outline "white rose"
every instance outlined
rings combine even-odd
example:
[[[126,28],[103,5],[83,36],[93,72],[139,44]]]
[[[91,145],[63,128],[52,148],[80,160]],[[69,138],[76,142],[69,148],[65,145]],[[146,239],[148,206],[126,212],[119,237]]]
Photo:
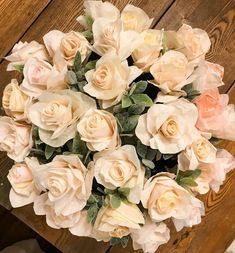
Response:
[[[20,162],[24,161],[25,157],[29,154],[31,149],[33,145],[32,134],[32,127],[29,125],[22,123],[15,122],[12,118],[4,116],[0,118],[0,151],[6,151],[8,156],[16,162]]]
[[[11,116],[12,117],[17,120],[27,120],[27,113],[28,107],[31,101],[30,97],[28,96],[24,93],[22,91],[18,85],[18,83],[16,79],[12,79],[10,83],[6,86],[3,92],[2,103],[2,105],[7,115]]]
[[[17,70],[15,66],[20,65],[24,65],[25,63],[29,58],[36,57],[39,59],[46,60],[48,60],[48,57],[44,46],[35,41],[29,42],[31,43],[25,42],[24,43],[20,41],[19,43],[15,44],[15,45],[12,50],[12,54],[4,58],[7,60],[11,62],[12,63],[9,63],[7,67],[7,71]]]
[[[100,151],[106,149],[112,149],[116,147],[120,146],[121,142],[118,132],[117,122],[114,116],[110,113],[103,110],[91,109],[86,112],[78,124],[77,129],[80,135],[82,140],[86,142],[88,148],[93,151]]]
[[[129,30],[133,30],[137,32],[142,32],[150,27],[153,21],[153,17],[151,20],[148,16],[142,9],[134,6],[130,4],[127,4],[123,10],[121,14],[121,19],[123,23],[124,29],[125,31]]]
[[[131,232],[130,236],[131,236],[133,242],[133,246],[134,250],[142,249],[145,253],[155,253],[159,246],[168,242],[170,238],[170,231],[166,225],[166,224],[162,222],[158,224],[154,222],[148,217],[147,218],[144,225],[139,229],[138,230],[132,229]]]
[[[125,145],[121,147],[112,151],[111,150],[99,152],[94,155],[94,169],[95,177],[98,183],[109,189],[113,190],[119,187],[130,188],[130,192],[128,197],[127,197],[130,202],[138,204],[140,200],[144,182],[144,176],[145,172],[139,160],[134,146],[129,145]]]
[[[141,229],[140,224],[145,224],[144,218],[142,213],[136,205],[128,203],[121,202],[121,204],[118,208],[114,209],[109,206],[103,207],[99,210],[98,215],[94,224],[93,237],[99,241],[101,240],[108,241],[113,237],[121,238],[130,234],[130,229]]]
[[[84,91],[90,95],[98,99],[102,100],[102,107],[105,109],[114,105],[118,103],[121,99],[122,95],[126,92],[133,80],[134,80],[143,72],[134,66],[129,67],[127,61],[121,62],[120,60],[112,50],[98,60],[96,64],[96,68],[87,72],[86,73],[86,77],[88,84],[84,86]]]
[[[158,149],[161,153],[166,154],[174,154],[184,150],[186,146],[191,145],[193,141],[199,138],[200,134],[195,126],[198,117],[198,113],[197,109],[194,104],[191,103],[186,100],[181,98],[170,103],[166,104],[155,104],[151,106],[147,113],[140,116],[137,126],[135,130],[136,135],[144,145],[149,146],[153,149]]]
[[[144,207],[148,209],[148,212],[153,221],[159,222],[169,218],[173,218],[172,219],[177,231],[182,230],[183,226],[190,227],[193,225],[199,224],[201,221],[201,217],[204,213],[204,207],[203,202],[197,199],[182,187],[178,185],[175,181],[166,175],[157,175],[152,177],[146,182],[143,190],[142,195],[141,201]]]
[[[41,140],[45,143],[53,147],[59,147],[65,144],[70,139],[74,138],[76,131],[76,127],[79,119],[88,109],[97,107],[93,99],[82,93],[69,90],[64,90],[56,93],[52,93],[46,92],[41,95],[36,103],[29,107],[29,118],[33,124],[39,127],[39,135]]]
[[[149,72],[150,68],[158,58],[162,47],[163,31],[160,30],[150,29],[140,33],[144,40],[143,43],[138,48],[133,51],[132,55],[135,65],[141,69],[146,72]]]
[[[85,37],[80,33],[73,31],[66,33],[57,30],[53,30],[44,35],[43,39],[46,47],[51,57],[54,57],[55,53],[59,52],[66,61],[69,66],[71,66],[74,64],[74,60],[77,53],[79,51],[81,55],[81,59],[82,63],[88,55],[90,51],[88,47],[89,43]]]

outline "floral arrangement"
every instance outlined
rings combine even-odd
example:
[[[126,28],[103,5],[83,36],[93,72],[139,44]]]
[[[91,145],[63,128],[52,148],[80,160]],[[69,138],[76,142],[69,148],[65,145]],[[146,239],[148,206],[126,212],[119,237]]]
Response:
[[[83,32],[73,31],[66,33],[56,30],[50,31],[43,37],[44,45],[34,41],[17,43],[6,58],[10,62],[6,70],[20,72],[22,79],[19,83],[15,78],[5,88],[2,100],[2,105],[7,116],[0,117],[0,147],[15,163],[7,176],[12,186],[9,198],[14,208],[33,203],[34,210],[37,215],[45,215],[47,224],[54,229],[67,228],[74,235],[92,237],[99,241],[110,241],[111,245],[121,244],[124,248],[131,236],[134,249],[141,249],[145,252],[152,253],[169,240],[170,232],[164,221],[171,219],[177,231],[200,223],[204,212],[204,203],[197,198],[197,194],[205,194],[211,189],[217,192],[226,175],[235,165],[235,159],[225,150],[218,149],[213,145],[220,139],[235,140],[235,114],[234,105],[228,104],[228,95],[219,93],[218,87],[223,85],[223,67],[205,60],[205,55],[209,51],[211,43],[206,32],[184,24],[178,31],[170,31],[150,29],[153,20],[141,9],[129,4],[121,12],[109,2],[93,1],[85,1],[85,14],[77,19],[84,28]]]

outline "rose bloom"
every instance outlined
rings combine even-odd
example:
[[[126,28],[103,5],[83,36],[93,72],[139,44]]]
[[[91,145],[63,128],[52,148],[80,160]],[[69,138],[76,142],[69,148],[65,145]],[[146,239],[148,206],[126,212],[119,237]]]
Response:
[[[202,59],[205,59],[205,54],[209,51],[211,44],[208,34],[204,30],[196,28],[193,29],[190,25],[183,24],[179,30],[178,29],[177,34],[178,40],[179,40],[183,43],[184,47],[180,49],[181,52],[185,54],[189,61],[191,61],[197,63]]]
[[[72,31],[68,33],[64,33],[60,31],[56,30],[53,30],[44,35],[43,39],[46,47],[51,57],[54,57],[55,53],[59,52],[61,55],[66,61],[69,66],[71,66],[74,64],[74,60],[77,53],[78,52],[80,52],[81,56],[81,61],[83,62],[86,58],[88,55],[90,51],[88,47],[89,46],[89,42],[87,40],[82,34],[78,32]]]
[[[112,237],[121,238],[130,234],[130,229],[139,229],[141,228],[140,224],[144,224],[145,222],[144,218],[142,213],[136,205],[129,203],[120,202],[122,203],[118,208],[114,209],[109,206],[101,208],[98,213],[94,226],[93,233],[93,237],[98,241],[102,240],[106,242],[110,240]]]
[[[203,60],[201,60],[198,66],[198,67],[194,72],[196,78],[193,82],[193,88],[201,92],[205,92],[205,91],[213,89],[221,86],[225,84],[223,82],[222,80],[224,72],[224,68],[221,66],[217,64],[211,63],[207,61]]]
[[[152,105],[146,113],[140,116],[135,132],[136,135],[144,145],[149,146],[153,149],[158,149],[161,153],[166,154],[174,154],[184,150],[187,145],[191,145],[193,141],[197,139],[200,135],[198,131],[195,127],[197,121],[198,115],[197,108],[191,103],[186,100],[181,98],[170,103],[166,104],[156,104]]]
[[[82,210],[85,206],[88,199],[91,193],[92,184],[93,178],[93,169],[88,170],[83,164],[77,155],[57,155],[50,163],[44,164],[34,168],[33,169],[34,174],[39,186],[42,191],[47,191],[47,195],[48,199],[47,204],[52,207],[56,215],[60,215],[67,216],[75,213]]]
[[[15,66],[20,65],[24,65],[29,58],[35,57],[39,59],[46,60],[48,60],[48,57],[44,46],[35,41],[29,42],[31,43],[25,42],[24,43],[20,41],[19,43],[15,44],[15,45],[12,50],[12,54],[4,58],[9,61],[11,61],[10,62],[7,67],[7,71],[17,70]]]
[[[132,30],[136,31],[137,32],[142,32],[148,29],[151,25],[153,21],[153,17],[151,20],[148,16],[142,9],[137,7],[130,4],[127,4],[123,10],[121,14],[121,19],[123,23],[124,29],[125,31]]]
[[[182,53],[175,51],[172,50],[168,51],[153,64],[150,69],[150,73],[154,76],[154,81],[151,82],[160,89],[161,89],[162,93],[166,94],[170,94],[176,92],[182,93],[181,88],[192,81],[194,77],[191,76],[194,69],[194,64],[188,62],[187,58]]]
[[[134,66],[129,67],[127,61],[121,62],[118,56],[112,51],[110,51],[98,60],[96,64],[96,68],[86,72],[86,79],[88,84],[84,86],[84,91],[90,95],[102,101],[102,107],[105,109],[120,102],[122,95],[128,90],[129,86],[142,72],[141,70]]]
[[[133,246],[134,250],[142,249],[145,253],[155,253],[159,246],[168,242],[170,238],[170,231],[166,225],[166,224],[162,222],[157,224],[158,223],[153,222],[149,217],[147,217],[144,225],[139,229],[132,229],[131,232],[130,236],[131,236],[133,242]]]
[[[144,182],[144,176],[145,172],[139,160],[134,146],[130,145],[125,145],[121,147],[114,150],[110,150],[99,152],[94,155],[94,162],[93,164],[95,177],[98,183],[109,189],[113,190],[119,187],[127,188],[131,189],[128,197],[127,197],[130,202],[138,204],[140,200]]]
[[[35,125],[39,127],[39,135],[41,140],[45,143],[53,147],[58,147],[63,146],[66,142],[74,137],[76,133],[76,129],[78,121],[83,114],[88,110],[96,107],[95,101],[91,98],[84,94],[80,92],[76,92],[69,90],[64,90],[54,93],[45,92],[39,97],[39,101],[29,107],[29,117],[31,121]]]
[[[161,30],[149,29],[141,33],[141,37],[142,36],[144,40],[142,44],[136,49],[134,51],[132,54],[132,57],[134,61],[134,64],[145,72],[149,72],[151,67],[155,62],[158,58],[162,47],[163,31]]]
[[[116,120],[114,116],[110,113],[104,110],[90,109],[84,115],[78,124],[77,129],[80,135],[82,140],[86,142],[88,148],[93,151],[100,151],[106,149],[112,149],[121,145],[121,141],[118,133],[118,129]]]
[[[16,79],[12,79],[10,83],[6,86],[3,92],[2,103],[2,105],[7,115],[11,116],[12,117],[17,120],[27,120],[27,110],[29,105],[31,101],[30,97],[25,94],[20,88]]]
[[[40,191],[36,188],[32,172],[31,164],[35,164],[35,166],[38,166],[39,164],[36,158],[26,158],[24,162],[13,165],[11,169],[10,169],[7,177],[12,187],[10,191],[10,193],[9,197],[12,207],[16,208],[19,207],[32,203],[36,197],[40,194]]]
[[[32,134],[32,128],[31,126],[24,123],[21,123],[15,122],[12,118],[4,116],[0,118],[0,151],[6,151],[8,156],[16,162],[23,162],[25,158],[29,153],[33,145]]]
[[[150,216],[154,221],[159,222],[167,219],[172,217],[172,219],[177,231],[179,231],[184,227],[191,227],[201,222],[201,215],[204,215],[204,207],[203,203],[192,195],[186,190],[182,187],[176,183],[177,182],[168,176],[173,175],[166,173],[166,175],[162,174],[158,176],[158,175],[152,177],[145,183],[143,192],[142,193],[141,201],[145,209],[147,209]]]
[[[197,169],[198,165],[201,163],[211,163],[215,162],[217,149],[206,139],[204,138],[200,138],[192,143],[191,145],[187,146],[185,150],[183,151],[178,155],[178,159],[179,169],[183,171],[188,170],[192,170]]]

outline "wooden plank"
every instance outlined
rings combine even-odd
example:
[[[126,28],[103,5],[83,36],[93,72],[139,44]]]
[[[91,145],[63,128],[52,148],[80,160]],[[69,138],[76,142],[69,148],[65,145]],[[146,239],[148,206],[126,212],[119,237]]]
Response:
[[[0,57],[6,56],[6,55],[17,41],[20,39],[25,32],[31,25],[43,10],[50,2],[50,0],[37,0],[33,1],[29,0],[0,0],[0,18],[1,22],[0,31]]]
[[[198,0],[176,0],[171,7],[156,26],[158,29],[163,28],[170,30],[177,29],[184,23],[188,24],[195,28],[205,29],[209,34],[212,44],[210,52],[207,55],[207,59],[212,62],[215,62],[224,66],[225,72],[224,80],[226,85],[221,87],[221,91],[225,93],[229,88],[234,80],[235,61],[233,60],[235,57],[234,43],[235,39],[235,0],[216,0],[212,1]]]

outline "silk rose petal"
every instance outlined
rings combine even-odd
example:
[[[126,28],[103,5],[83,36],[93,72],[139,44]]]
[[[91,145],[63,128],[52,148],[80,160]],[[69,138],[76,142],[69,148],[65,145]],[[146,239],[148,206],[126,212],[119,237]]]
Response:
[[[125,145],[117,149],[99,152],[94,155],[94,172],[97,182],[101,184],[105,187],[113,190],[119,187],[128,188],[130,189],[129,197],[128,195],[127,198],[130,202],[138,204],[140,201],[141,196],[141,192],[143,188],[144,180],[144,170],[139,160],[134,146],[130,145]]]
[[[199,138],[200,135],[195,126],[198,116],[197,108],[191,103],[184,99],[179,99],[167,104],[155,104],[151,106],[147,113],[140,116],[135,132],[136,135],[144,145],[150,146],[153,149],[159,149],[160,153],[174,154],[179,152],[183,150],[188,145],[192,144],[193,141]]]

